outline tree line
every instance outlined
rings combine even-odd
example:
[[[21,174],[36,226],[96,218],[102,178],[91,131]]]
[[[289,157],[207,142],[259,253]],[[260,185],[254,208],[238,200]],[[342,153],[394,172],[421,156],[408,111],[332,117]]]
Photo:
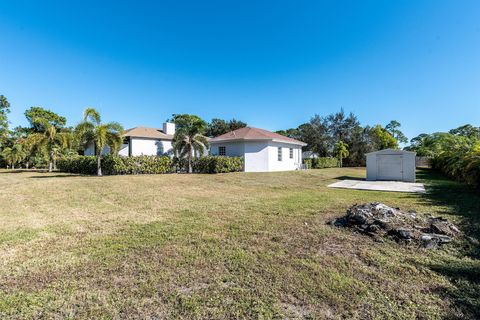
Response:
[[[123,128],[118,122],[102,123],[100,115],[95,109],[86,108],[82,121],[75,127],[66,127],[66,118],[42,107],[32,107],[24,112],[29,125],[25,127],[18,126],[10,130],[7,116],[10,111],[10,104],[3,94],[0,98],[0,150],[4,164],[12,168],[18,166],[55,169],[57,158],[81,154],[88,144],[95,144],[99,164],[101,152],[107,145],[111,153],[117,152],[121,146]],[[398,148],[399,144],[408,141],[400,130],[401,124],[396,121],[392,121],[384,127],[380,125],[371,126],[361,126],[356,116],[352,113],[346,114],[342,108],[339,112],[325,116],[315,115],[309,121],[295,128],[277,131],[277,133],[308,143],[302,150],[314,152],[318,157],[338,157],[340,162],[348,166],[359,166],[365,164],[365,153],[386,148]],[[207,137],[214,137],[247,126],[245,122],[236,119],[226,120],[215,118],[208,122],[195,115],[175,114],[166,121],[175,122],[177,130],[174,139],[173,149],[176,156],[186,158],[189,165],[188,171],[191,171],[192,157],[204,154],[208,144]]]
[[[448,176],[456,180],[465,182],[476,187],[480,187],[480,128],[467,124],[451,130],[447,132],[438,132],[430,134],[421,134],[410,141],[410,145],[404,149],[416,152],[418,156],[423,156],[431,158],[432,167],[441,171]]]
[[[103,123],[99,112],[92,108],[85,109],[83,119],[74,127],[68,127],[66,118],[42,107],[32,107],[24,112],[29,125],[25,127],[19,126],[9,129],[8,115],[10,111],[10,104],[5,96],[0,95],[0,165],[7,166],[13,169],[17,166],[40,168],[48,168],[49,172],[56,168],[56,160],[60,158],[82,154],[88,146],[94,145],[98,175],[102,175],[101,168],[102,151],[108,149],[110,154],[117,154],[122,145],[124,128],[117,122]],[[192,157],[205,154],[208,144],[207,137],[212,137],[247,126],[244,122],[234,119],[228,121],[216,118],[209,123],[194,115],[182,114],[174,114],[170,120],[176,124],[176,132],[174,138],[173,148],[176,156],[187,160],[189,172],[192,172]]]
[[[384,127],[379,124],[372,126],[362,126],[359,121],[356,115],[352,113],[346,114],[342,108],[340,111],[326,116],[315,115],[307,122],[295,128],[285,130],[277,131],[277,133],[305,142],[308,145],[303,149],[314,152],[318,157],[336,157],[347,166],[360,166],[365,165],[365,154],[369,152],[388,148],[399,149],[399,143],[404,143],[408,141],[400,129],[401,125],[398,121],[393,120]]]

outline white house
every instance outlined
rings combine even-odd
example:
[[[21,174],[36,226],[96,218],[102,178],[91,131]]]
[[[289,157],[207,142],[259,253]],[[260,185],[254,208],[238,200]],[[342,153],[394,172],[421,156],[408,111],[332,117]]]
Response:
[[[239,156],[244,157],[245,165],[244,172],[255,172],[286,171],[300,169],[302,162],[302,152],[301,147],[307,145],[300,141],[277,134],[266,130],[250,127],[246,127],[232,131],[209,140],[210,146],[210,151],[212,155],[232,156]]]
[[[167,155],[172,153],[172,142],[175,131],[175,124],[171,123],[164,123],[162,129],[143,127],[135,127],[127,130],[123,133],[124,137],[124,141],[118,155],[125,156],[156,155]],[[85,155],[95,155],[95,147],[92,143],[84,152]],[[108,147],[103,150],[103,154],[108,153],[109,149]]]
[[[319,155],[313,151],[304,151],[302,154],[302,158],[304,159],[308,159],[319,158]]]
[[[369,153],[366,154],[367,162],[367,180],[383,180],[398,181],[415,182],[416,176],[416,153],[407,151],[391,149],[386,149]]]

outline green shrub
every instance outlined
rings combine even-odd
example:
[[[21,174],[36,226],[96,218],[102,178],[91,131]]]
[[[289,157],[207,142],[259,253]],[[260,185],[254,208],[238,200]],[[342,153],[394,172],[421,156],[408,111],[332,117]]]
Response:
[[[75,156],[73,157],[66,157],[57,159],[56,163],[57,167],[60,171],[65,172],[81,174],[86,174],[90,175],[96,174],[97,170],[96,165],[96,161],[95,156]]]
[[[304,159],[304,164],[306,165],[307,169],[311,169],[312,167],[312,159],[310,158],[306,158],[308,159]]]
[[[130,157],[108,156],[103,159],[104,167],[102,164],[102,169],[107,174],[163,174],[172,172],[172,160],[166,156],[136,156]]]
[[[138,174],[161,174],[175,172],[185,172],[187,165],[186,159],[171,159],[166,156],[144,156],[124,157],[107,155],[102,158],[102,172],[107,175]],[[195,173],[222,173],[243,171],[244,164],[243,158],[237,157],[205,156],[193,160],[192,166]],[[75,156],[62,158],[57,160],[57,167],[60,171],[80,174],[93,175],[97,173],[95,156]]]
[[[449,151],[446,151],[434,157],[431,161],[432,168],[440,171],[452,179],[466,183],[474,187],[480,187],[480,143],[467,151],[463,150],[457,150],[453,149]]]
[[[187,159],[183,158],[174,157],[172,161],[172,167],[174,172],[187,172],[188,170],[188,164]]]
[[[102,173],[109,175],[134,174],[159,174],[172,172],[172,162],[170,158],[165,156],[146,156],[124,157],[107,155],[102,158]],[[93,175],[97,173],[96,164],[96,160],[95,156],[75,156],[62,158],[57,161],[57,167],[60,171],[73,173]]]
[[[243,171],[244,167],[244,162],[242,157],[236,157],[214,156],[205,156],[193,160],[193,171],[197,173],[221,173],[236,172]]]
[[[338,167],[339,166],[339,162],[337,158],[327,157],[320,157],[318,158],[304,159],[304,162],[307,166],[307,168],[317,169],[328,168]]]

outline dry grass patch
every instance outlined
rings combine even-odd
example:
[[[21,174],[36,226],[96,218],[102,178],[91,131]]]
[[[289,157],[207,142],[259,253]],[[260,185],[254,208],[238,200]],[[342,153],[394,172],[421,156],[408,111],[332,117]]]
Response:
[[[427,172],[422,174],[435,193],[424,195],[330,189],[325,186],[341,177],[362,177],[365,170],[346,168],[263,174],[240,173],[212,175],[162,175],[91,177],[28,172],[18,173],[0,172],[0,220],[0,316],[11,318],[275,318],[411,318],[476,317],[480,306],[476,300],[480,291],[476,269],[479,265],[474,248],[466,242],[437,251],[398,246],[392,242],[378,243],[367,237],[326,225],[327,221],[342,214],[354,203],[378,201],[407,210],[444,214],[461,224],[479,225],[474,213],[479,209],[480,198],[469,190]],[[445,192],[445,187],[456,192],[454,197]]]

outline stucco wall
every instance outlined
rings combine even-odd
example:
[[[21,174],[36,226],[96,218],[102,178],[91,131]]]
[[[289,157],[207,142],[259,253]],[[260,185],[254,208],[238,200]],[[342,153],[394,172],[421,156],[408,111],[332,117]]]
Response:
[[[212,144],[210,148],[210,153],[213,155],[219,155],[219,147],[221,146],[225,147],[226,156],[236,157],[240,157],[244,156],[244,143],[240,142],[228,142],[226,143]]]
[[[245,172],[269,172],[269,161],[268,142],[245,142]]]
[[[149,155],[163,155],[172,151],[172,141],[149,139],[135,138],[131,138],[132,148],[131,146],[132,156]],[[119,151],[119,155],[124,156],[129,156],[129,145],[124,143]],[[94,150],[94,145],[90,144],[84,151],[84,155],[95,155]],[[103,154],[108,154],[110,150],[106,146],[102,153]]]
[[[95,155],[95,147],[93,143],[92,143],[88,145],[88,146],[84,151],[84,155],[88,156],[92,156]],[[110,151],[110,149],[107,145],[102,152],[102,155],[105,155],[109,153]]]
[[[171,141],[167,141],[151,139],[139,138],[131,138],[131,156],[150,155],[163,155],[167,153],[172,150],[172,145]]]
[[[129,145],[127,144],[123,144],[118,154],[121,156],[129,156]]]
[[[245,172],[260,172],[296,170],[302,161],[301,151],[301,147],[289,144],[264,141],[250,141],[246,142],[234,142],[216,143],[212,144],[210,150],[212,155],[219,155],[219,147],[226,147],[226,156],[243,156],[245,161]],[[278,161],[277,147],[282,147],[282,161]],[[293,148],[293,159],[290,159],[289,154],[289,148]]]
[[[301,147],[289,144],[276,142],[270,142],[268,149],[269,158],[268,171],[283,171],[296,170],[301,162]],[[278,149],[280,146],[282,153],[282,159],[280,162],[278,159]],[[293,150],[293,158],[290,158],[290,148],[294,149]]]

